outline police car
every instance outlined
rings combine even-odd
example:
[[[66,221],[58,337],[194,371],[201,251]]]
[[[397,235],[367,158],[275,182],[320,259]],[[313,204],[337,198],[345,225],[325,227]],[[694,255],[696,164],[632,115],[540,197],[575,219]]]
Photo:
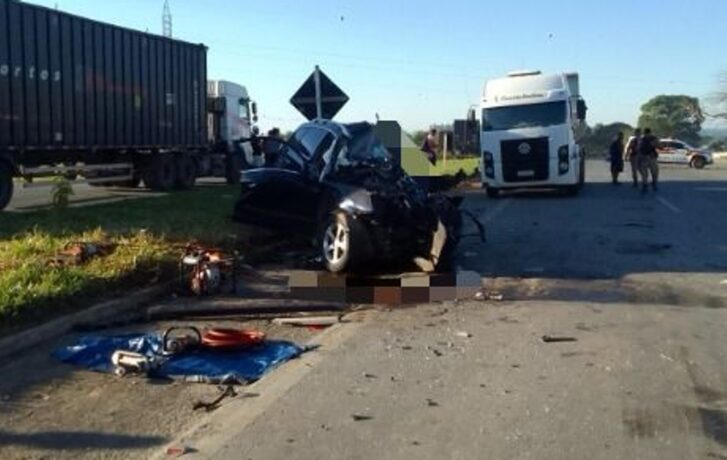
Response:
[[[707,165],[713,163],[713,157],[712,152],[708,150],[695,148],[684,142],[677,139],[668,138],[659,140],[659,146],[657,147],[659,163],[688,164],[691,168],[702,169]]]

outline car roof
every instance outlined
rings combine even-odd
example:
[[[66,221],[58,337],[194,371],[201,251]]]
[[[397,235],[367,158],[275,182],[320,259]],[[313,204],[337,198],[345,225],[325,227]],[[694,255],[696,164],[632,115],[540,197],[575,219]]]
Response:
[[[371,129],[372,125],[367,122],[341,123],[330,120],[320,119],[316,119],[305,123],[297,128],[300,129],[307,127],[314,127],[323,128],[332,131],[335,135],[340,136],[350,137],[355,133],[367,129]]]

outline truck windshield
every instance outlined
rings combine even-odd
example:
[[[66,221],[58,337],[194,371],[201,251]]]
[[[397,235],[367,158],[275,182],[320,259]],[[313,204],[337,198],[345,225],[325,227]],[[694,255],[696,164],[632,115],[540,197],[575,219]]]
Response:
[[[483,122],[483,131],[494,131],[514,129],[534,127],[540,127],[564,124],[566,119],[566,110],[565,101],[558,101],[535,104],[492,108],[483,110],[482,118]]]

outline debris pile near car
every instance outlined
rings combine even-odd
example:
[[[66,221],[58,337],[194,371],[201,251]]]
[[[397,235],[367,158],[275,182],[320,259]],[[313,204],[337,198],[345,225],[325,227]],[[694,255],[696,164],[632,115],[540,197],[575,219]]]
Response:
[[[53,267],[74,266],[85,264],[95,257],[104,257],[112,253],[116,248],[115,243],[99,242],[92,243],[90,242],[73,242],[67,244],[54,258],[50,260],[49,265]]]

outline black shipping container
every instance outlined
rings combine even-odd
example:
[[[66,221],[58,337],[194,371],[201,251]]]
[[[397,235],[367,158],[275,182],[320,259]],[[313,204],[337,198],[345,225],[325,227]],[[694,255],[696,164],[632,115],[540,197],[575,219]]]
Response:
[[[0,0],[0,150],[23,150],[54,148],[88,149],[200,147],[207,143],[206,104],[206,47],[106,24],[15,0]]]

